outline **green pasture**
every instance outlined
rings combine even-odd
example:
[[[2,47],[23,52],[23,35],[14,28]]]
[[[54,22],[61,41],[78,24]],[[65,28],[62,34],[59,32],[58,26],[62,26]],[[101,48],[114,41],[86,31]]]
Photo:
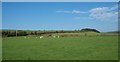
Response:
[[[2,37],[0,35],[0,62],[2,59]]]
[[[23,37],[6,37],[2,39],[2,47],[3,53],[2,51],[3,57],[2,55],[3,60],[117,60],[118,58],[118,36],[84,36],[70,37],[72,36],[66,37],[55,38],[49,37],[45,37],[41,39],[40,39],[38,35],[36,39],[36,36],[27,36],[25,39],[25,36],[21,36]]]

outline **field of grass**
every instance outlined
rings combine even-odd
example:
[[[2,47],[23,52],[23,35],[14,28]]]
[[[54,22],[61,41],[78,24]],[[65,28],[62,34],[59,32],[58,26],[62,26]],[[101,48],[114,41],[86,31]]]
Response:
[[[0,61],[2,61],[2,37],[0,35]]]
[[[118,37],[116,36],[84,36],[72,37],[68,37],[52,38],[42,38],[42,39],[34,37],[35,36],[29,36],[29,38],[19,37],[9,37],[3,38],[2,44],[3,46],[3,53],[2,51],[3,57],[2,55],[3,60],[117,60],[118,58]]]

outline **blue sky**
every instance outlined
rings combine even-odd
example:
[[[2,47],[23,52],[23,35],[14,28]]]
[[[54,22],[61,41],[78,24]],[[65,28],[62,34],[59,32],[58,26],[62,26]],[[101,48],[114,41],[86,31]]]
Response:
[[[4,2],[118,2],[120,0],[1,0]]]
[[[117,9],[117,3],[115,2],[81,2],[30,2],[32,3],[24,2],[14,2],[9,3],[5,2],[2,5],[3,14],[2,28],[5,29],[17,29],[34,30],[72,30],[86,28],[95,28],[101,31],[115,31],[118,29],[118,25],[117,16],[118,18]]]

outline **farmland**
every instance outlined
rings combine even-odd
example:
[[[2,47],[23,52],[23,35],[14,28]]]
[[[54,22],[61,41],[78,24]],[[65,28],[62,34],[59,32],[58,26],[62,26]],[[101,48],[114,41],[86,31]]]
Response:
[[[120,32],[118,20],[120,20],[119,14],[118,12],[120,8],[119,3],[117,2],[90,2],[84,1],[86,2],[68,1],[70,0],[64,1],[60,0],[59,2],[55,1],[55,0],[47,2],[46,0],[39,2],[30,1],[32,2],[5,2],[3,1],[1,5],[2,5],[2,9],[1,13],[2,19],[0,33],[0,40],[2,40],[0,43],[0,51],[1,49],[0,56],[0,61],[2,56],[2,62],[12,60],[22,60],[25,62],[31,62],[31,60],[43,60],[42,62],[45,60],[45,62],[49,62],[49,60],[65,60],[65,61],[66,62],[70,62],[66,60],[74,60],[71,62],[78,62],[75,60],[86,60],[84,61],[87,62],[91,62],[91,61],[85,61],[87,60],[102,60],[105,62],[104,60],[110,60],[110,62],[113,62],[119,60],[120,58],[118,58],[119,53],[120,49],[118,49],[119,40],[118,39],[120,35]],[[97,61],[98,62],[102,62],[103,61]],[[97,62],[96,61],[93,61],[93,62]],[[12,62],[14,61],[9,61]],[[52,61],[55,62],[57,61]]]
[[[117,35],[109,34],[107,32],[107,36],[105,33],[97,33],[89,32],[85,37],[85,33],[61,33],[51,34],[55,36],[59,35],[60,36],[59,39],[58,37],[54,38],[51,36],[49,37],[48,38],[46,34],[42,39],[39,38],[40,36],[31,35],[27,36],[9,37],[4,37],[3,40],[2,45],[3,43],[3,57],[2,55],[3,60],[117,60],[118,58],[118,37]],[[70,35],[68,36],[61,37],[60,35]]]

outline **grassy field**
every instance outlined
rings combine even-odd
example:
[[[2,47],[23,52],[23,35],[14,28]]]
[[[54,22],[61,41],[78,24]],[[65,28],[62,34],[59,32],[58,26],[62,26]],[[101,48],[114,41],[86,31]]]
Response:
[[[52,38],[42,38],[42,39],[34,37],[35,36],[28,36],[27,38],[21,37],[9,37],[3,38],[3,43],[2,41],[3,47],[3,60],[117,60],[118,58],[118,37],[116,36],[84,36],[72,37],[68,37]]]
[[[2,61],[2,37],[0,35],[0,61]]]

